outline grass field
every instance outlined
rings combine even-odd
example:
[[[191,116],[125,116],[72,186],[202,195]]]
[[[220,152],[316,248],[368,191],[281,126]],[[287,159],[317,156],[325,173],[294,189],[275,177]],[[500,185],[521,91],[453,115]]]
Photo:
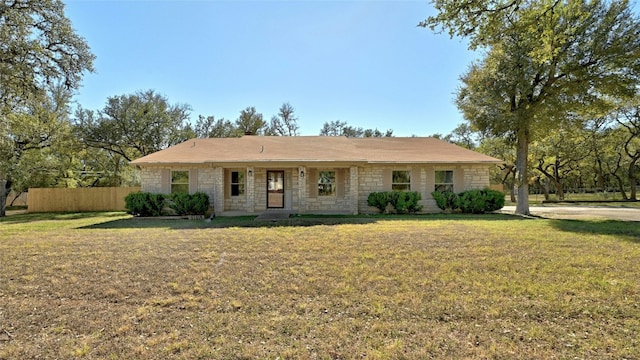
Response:
[[[640,228],[637,223],[524,219],[504,215],[331,218],[299,218],[280,223],[257,223],[248,218],[216,219],[211,222],[181,220],[134,220],[121,213],[35,214],[14,215],[0,220],[0,359],[45,358],[154,359],[306,359],[553,358],[637,358],[640,353]]]

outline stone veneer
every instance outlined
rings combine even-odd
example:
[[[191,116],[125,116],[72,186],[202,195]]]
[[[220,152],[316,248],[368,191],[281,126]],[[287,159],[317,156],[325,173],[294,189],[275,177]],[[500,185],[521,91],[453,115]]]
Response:
[[[343,169],[341,196],[326,196],[308,197],[307,181],[299,177],[302,170],[306,173],[313,168],[302,166],[294,168],[285,168],[285,190],[290,198],[288,210],[301,213],[313,212],[368,213],[377,213],[378,209],[367,205],[368,194],[372,192],[390,190],[390,182],[383,179],[384,175],[394,170],[407,170],[412,172],[412,190],[421,192],[422,198],[423,212],[439,212],[431,194],[435,185],[435,170],[454,170],[455,192],[465,189],[481,189],[489,186],[489,165],[425,165],[415,166],[400,164],[398,165],[381,165],[353,166]],[[245,171],[245,194],[241,196],[229,196],[225,199],[225,186],[230,186],[224,183],[225,169],[221,167],[202,167],[178,168],[143,167],[141,171],[142,191],[158,193],[168,192],[170,185],[162,183],[169,181],[171,170],[197,170],[197,186],[191,186],[190,192],[200,191],[208,194],[216,211],[261,212],[266,210],[266,176],[267,168],[250,167],[237,169]],[[254,175],[249,175],[247,169],[251,169]]]

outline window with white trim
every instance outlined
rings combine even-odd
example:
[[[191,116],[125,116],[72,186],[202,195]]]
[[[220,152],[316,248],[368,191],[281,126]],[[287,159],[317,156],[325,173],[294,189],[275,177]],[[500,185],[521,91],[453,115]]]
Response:
[[[435,171],[435,191],[443,192],[448,191],[454,192],[453,170],[445,170],[443,171]]]
[[[411,171],[401,170],[403,171],[392,171],[392,190],[401,191],[411,191]]]

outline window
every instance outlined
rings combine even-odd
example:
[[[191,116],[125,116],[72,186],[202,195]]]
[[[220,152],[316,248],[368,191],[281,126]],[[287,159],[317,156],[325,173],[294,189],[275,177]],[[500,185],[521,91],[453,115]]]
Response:
[[[171,171],[171,193],[189,193],[189,171]]]
[[[318,196],[330,196],[336,194],[336,171],[320,171],[318,177]]]
[[[445,192],[446,191],[453,191],[453,171],[448,170],[446,171],[435,171],[435,191]]]
[[[232,171],[231,174],[231,195],[233,196],[237,196],[244,195],[245,191],[245,176],[244,172],[238,171]]]
[[[392,190],[403,191],[411,191],[411,178],[410,171],[392,171]]]

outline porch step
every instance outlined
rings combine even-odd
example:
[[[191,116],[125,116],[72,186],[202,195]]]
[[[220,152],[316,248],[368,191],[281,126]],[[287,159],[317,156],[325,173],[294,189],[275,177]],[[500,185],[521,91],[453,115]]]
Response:
[[[274,221],[287,219],[290,217],[291,213],[287,211],[268,211],[262,213],[254,219],[256,220],[254,221]]]

